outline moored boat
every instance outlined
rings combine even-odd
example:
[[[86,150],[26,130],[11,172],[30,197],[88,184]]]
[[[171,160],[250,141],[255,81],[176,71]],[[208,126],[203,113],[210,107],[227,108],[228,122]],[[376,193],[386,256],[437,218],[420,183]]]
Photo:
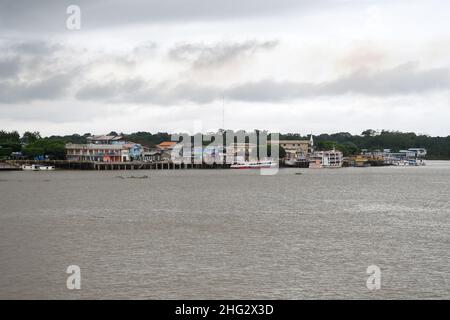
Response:
[[[279,165],[276,162],[269,160],[265,161],[251,161],[239,162],[234,164],[230,166],[230,168],[235,169],[252,169],[271,168],[275,168]]]
[[[22,170],[27,171],[51,171],[55,170],[55,168],[54,166],[42,165],[30,164],[32,165],[23,165],[21,166]]]
[[[53,166],[43,165],[39,165],[41,166],[38,166],[39,171],[51,171],[55,170],[55,167]]]

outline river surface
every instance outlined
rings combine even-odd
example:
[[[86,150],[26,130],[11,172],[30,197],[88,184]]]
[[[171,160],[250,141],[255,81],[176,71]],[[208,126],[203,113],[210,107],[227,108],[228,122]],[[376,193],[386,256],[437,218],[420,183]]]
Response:
[[[83,171],[25,172],[0,172],[0,298],[5,299],[248,299],[377,299],[450,298],[450,162],[428,161],[426,167],[384,167],[328,169],[283,169],[275,176],[260,176],[258,171],[244,170]],[[78,265],[81,270],[81,290],[69,290],[66,286],[68,265]],[[381,289],[369,290],[366,285],[367,269],[371,264],[381,268]],[[148,179],[128,178],[149,175]]]

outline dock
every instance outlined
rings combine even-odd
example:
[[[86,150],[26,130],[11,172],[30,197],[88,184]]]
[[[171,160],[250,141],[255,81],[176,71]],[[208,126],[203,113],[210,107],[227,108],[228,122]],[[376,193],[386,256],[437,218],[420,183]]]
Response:
[[[0,162],[0,171],[10,171],[21,170],[21,168],[20,166],[16,166],[6,162]]]
[[[61,160],[8,160],[0,164],[6,167],[15,168],[9,170],[19,170],[23,164],[34,164],[49,165],[59,169],[74,170],[95,170],[99,171],[112,170],[169,170],[192,169],[216,169],[229,168],[230,164],[217,163],[209,164],[202,163],[202,164],[165,161],[149,162],[138,161],[126,162],[105,162],[83,161]]]

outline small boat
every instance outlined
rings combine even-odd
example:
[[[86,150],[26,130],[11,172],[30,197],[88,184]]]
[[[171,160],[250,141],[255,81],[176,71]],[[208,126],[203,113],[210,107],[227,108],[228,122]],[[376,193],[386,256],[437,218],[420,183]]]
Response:
[[[234,164],[230,166],[230,168],[235,169],[252,169],[271,168],[275,168],[279,165],[276,162],[269,160],[265,161],[251,161],[239,162]]]
[[[41,165],[39,166],[38,167],[39,171],[54,171],[55,169],[55,167],[53,166]]]
[[[296,159],[289,159],[285,160],[284,165],[288,167],[306,168],[309,167],[309,161],[304,158],[298,158]]]
[[[21,166],[22,170],[29,171],[36,171],[38,170],[36,166],[37,165],[32,164],[34,165],[23,165]]]
[[[409,166],[410,164],[408,160],[398,160],[393,162],[394,166]]]
[[[421,159],[410,159],[409,161],[409,165],[412,166],[424,166],[426,162]]]
[[[42,165],[37,165],[34,164],[30,165],[22,165],[22,170],[27,171],[51,171],[55,170],[55,168],[54,166]]]

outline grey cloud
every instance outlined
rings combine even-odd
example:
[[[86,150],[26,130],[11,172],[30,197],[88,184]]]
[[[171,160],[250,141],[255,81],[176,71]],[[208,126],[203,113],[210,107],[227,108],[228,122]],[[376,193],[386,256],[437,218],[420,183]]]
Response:
[[[318,6],[330,4],[332,0],[317,0],[313,2],[304,0],[269,0],[265,1],[257,0],[206,0],[130,0],[126,1],[120,0],[79,0],[75,2],[71,0],[42,0],[38,1],[18,0],[1,0],[0,5],[0,28],[6,30],[25,30],[29,31],[44,30],[59,30],[64,33],[66,27],[65,22],[67,17],[66,8],[70,5],[75,4],[80,6],[82,14],[82,25],[84,30],[93,27],[119,26],[125,24],[146,23],[151,24],[165,22],[175,22],[184,23],[190,21],[209,20],[270,15],[300,7],[304,10]]]
[[[176,102],[182,101],[202,104],[211,102],[221,97],[221,92],[220,88],[215,87],[211,86],[202,86],[189,83],[185,83],[176,86],[168,91],[165,99],[167,102],[165,103],[173,103],[172,99]]]
[[[83,77],[85,71],[89,71],[95,64],[82,65],[78,64],[72,65],[55,53],[64,52],[65,48],[61,45],[49,43],[30,42],[2,45],[4,54],[0,56],[0,102],[7,103],[37,100],[48,100],[71,97],[68,89],[76,84],[79,88],[74,97],[79,100],[136,103],[141,104],[150,103],[164,105],[179,103],[193,103],[204,104],[219,99],[223,95],[232,100],[254,102],[268,102],[287,101],[302,98],[356,94],[372,96],[402,95],[427,92],[433,90],[448,90],[450,86],[450,71],[446,68],[423,70],[414,63],[403,64],[391,69],[374,72],[363,70],[327,82],[315,83],[309,82],[277,81],[270,79],[237,84],[230,86],[207,85],[178,82],[168,78],[164,83],[157,79],[153,82],[136,78],[102,82],[92,82]],[[219,43],[207,46],[195,44],[175,46],[170,53],[173,59],[189,60],[197,67],[222,65],[242,55],[250,55],[259,50],[271,49],[277,45],[277,41],[258,42],[254,40],[240,43]],[[155,46],[150,43],[150,51]]]
[[[50,65],[55,63],[55,54],[64,48],[63,46],[55,43],[40,41],[26,41],[22,42],[12,41],[4,41],[0,43],[0,75],[3,78],[13,78],[18,76],[23,71],[30,71],[35,74],[39,68],[43,67],[47,70]]]
[[[152,41],[148,41],[144,42],[134,48],[133,51],[134,54],[138,54],[152,53],[158,48],[158,44]]]
[[[367,72],[360,71],[335,81],[323,84],[317,88],[319,93],[328,94],[358,93],[369,95],[389,95],[418,93],[431,90],[446,89],[450,89],[450,70],[446,68],[438,68],[427,70],[419,70],[416,63],[411,62],[403,64],[391,69],[372,74]]]
[[[36,100],[50,100],[60,98],[64,96],[74,79],[79,73],[79,67],[69,67],[61,63],[60,59],[54,56],[56,53],[63,49],[63,46],[55,43],[40,41],[29,41],[25,42],[9,41],[4,41],[0,43],[0,102],[10,104],[20,102],[26,102]]]
[[[272,80],[261,80],[263,81],[245,83],[234,86],[226,90],[225,94],[229,99],[251,102],[249,101],[267,102],[278,101],[291,100],[312,95],[315,90],[315,85],[311,84],[291,82],[289,81],[279,82]]]
[[[148,88],[148,84],[144,80],[140,79],[131,79],[129,80],[119,81],[101,82],[89,82],[79,89],[75,96],[78,100],[101,100],[111,102],[116,102],[129,101],[138,92],[144,88]]]
[[[73,80],[73,76],[69,74],[58,74],[47,78],[25,83],[21,81],[0,81],[0,103],[8,103],[27,102],[35,100],[51,100],[64,97],[67,90]]]
[[[169,105],[178,102],[185,102],[206,103],[215,99],[218,93],[218,89],[213,87],[199,86],[191,84],[182,84],[171,87],[166,83],[153,84],[142,79],[131,79],[127,81],[113,81],[105,83],[86,83],[75,95],[77,99],[81,100],[100,101],[112,103],[134,103],[143,104],[147,103],[163,105]]]
[[[211,45],[201,44],[181,44],[177,45],[170,50],[169,51],[169,57],[174,60],[180,61],[187,61],[192,62],[193,66],[197,68],[205,68],[213,66],[219,66],[231,61],[242,56],[249,56],[259,50],[268,50],[278,46],[278,41],[266,41],[260,42],[253,40],[250,41],[240,42],[222,42]]]
[[[328,82],[318,83],[280,82],[269,80],[241,84],[228,89],[225,94],[233,99],[245,101],[264,101],[271,102],[319,96],[331,96],[349,94],[358,94],[372,96],[404,95],[416,93],[422,93],[433,90],[450,90],[450,70],[446,68],[439,68],[427,70],[418,70],[416,63],[407,63],[394,68],[374,73],[366,71],[360,71]]]
[[[204,104],[219,99],[224,95],[227,99],[239,101],[254,102],[276,102],[323,96],[335,96],[349,94],[358,94],[372,96],[404,95],[416,93],[422,93],[434,90],[450,90],[450,70],[443,68],[424,70],[419,70],[415,64],[408,63],[391,69],[373,73],[362,71],[345,76],[329,82],[315,83],[266,80],[255,82],[243,83],[227,88],[221,88],[217,86],[206,86],[187,83],[172,86],[168,83],[161,83],[153,86],[147,82],[133,80],[122,83],[113,82],[104,84],[98,87],[87,85],[77,95],[78,99],[142,103],[151,103],[164,105],[185,102]]]
[[[52,55],[56,52],[63,49],[63,46],[57,43],[48,42],[44,41],[35,40],[33,41],[29,41],[6,43],[9,53],[10,52],[17,54],[25,55],[38,56]]]
[[[6,78],[15,77],[19,71],[20,69],[20,59],[17,57],[3,57],[1,58],[0,59],[0,78]]]

